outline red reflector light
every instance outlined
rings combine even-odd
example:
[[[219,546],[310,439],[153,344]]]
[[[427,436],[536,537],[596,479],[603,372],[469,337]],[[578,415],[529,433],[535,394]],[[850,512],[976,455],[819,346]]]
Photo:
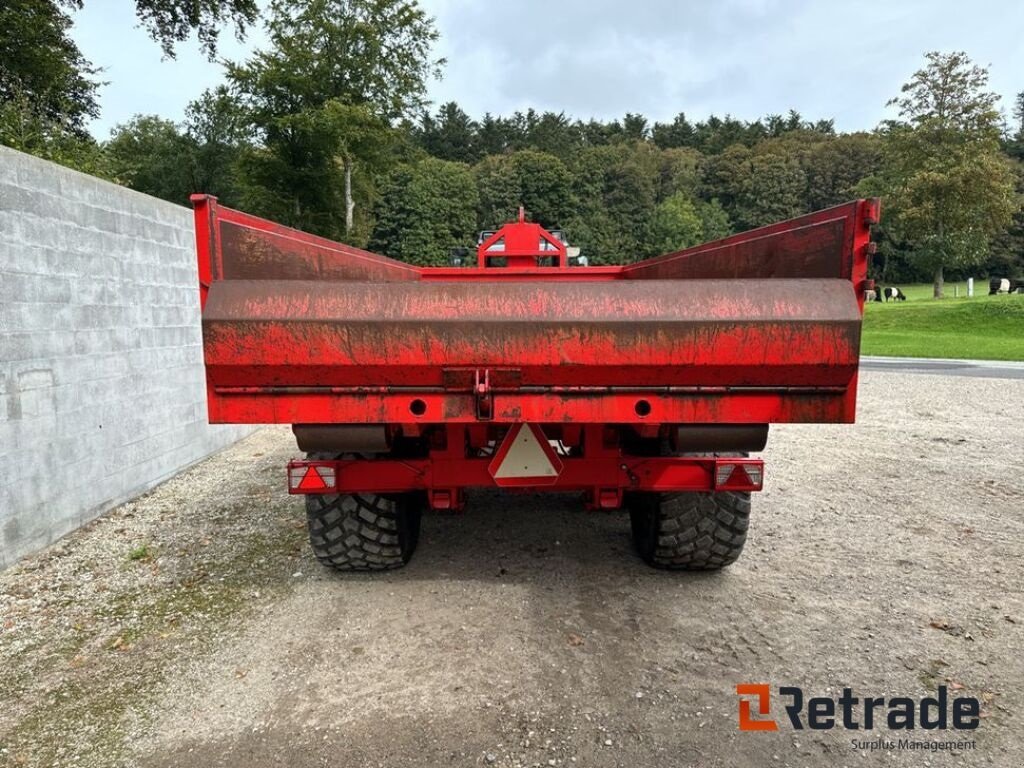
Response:
[[[740,463],[730,462],[717,462],[715,468],[715,490],[753,491],[762,489],[763,480],[763,465],[759,462]]]
[[[322,490],[328,487],[315,467],[309,467],[298,486],[299,490]]]
[[[747,464],[742,466],[750,482],[755,488],[760,489],[763,484],[763,466],[759,464]]]
[[[336,483],[335,467],[314,465],[291,465],[288,470],[289,480],[289,490],[294,493],[327,491],[335,487]]]
[[[728,482],[735,470],[737,465],[729,463],[716,464],[716,471],[715,482],[716,486],[720,486],[724,485]]]

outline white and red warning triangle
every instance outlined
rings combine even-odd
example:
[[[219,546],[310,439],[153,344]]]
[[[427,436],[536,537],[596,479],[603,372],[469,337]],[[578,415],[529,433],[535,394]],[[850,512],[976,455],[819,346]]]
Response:
[[[520,423],[513,426],[506,435],[487,469],[498,486],[525,486],[554,484],[562,470],[563,464],[539,427],[533,424]]]
[[[298,490],[309,491],[315,491],[327,489],[328,485],[324,480],[317,466],[309,466],[306,471],[304,476],[297,486]]]

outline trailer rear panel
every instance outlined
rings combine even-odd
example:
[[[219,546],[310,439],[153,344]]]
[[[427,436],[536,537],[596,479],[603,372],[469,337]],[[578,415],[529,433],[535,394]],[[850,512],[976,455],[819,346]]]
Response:
[[[195,197],[203,311],[203,333],[211,421],[232,423],[445,424],[487,420],[496,422],[677,424],[687,423],[853,422],[870,224],[878,219],[877,201],[863,200],[625,267],[420,268],[280,226],[219,206],[212,197]]]

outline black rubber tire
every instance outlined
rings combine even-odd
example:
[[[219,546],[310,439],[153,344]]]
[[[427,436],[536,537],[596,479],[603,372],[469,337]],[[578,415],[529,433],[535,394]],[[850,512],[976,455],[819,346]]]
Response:
[[[746,540],[750,511],[750,493],[724,492],[689,492],[669,494],[643,493],[630,494],[626,501],[629,510],[634,544],[643,560],[654,567],[675,570],[718,570],[735,562],[742,552]]]
[[[362,493],[358,494],[314,494],[305,496],[309,539],[313,553],[322,564],[339,571],[380,571],[402,567],[410,560],[418,543],[421,517],[425,502],[422,494],[414,493],[384,495]],[[355,458],[357,454],[308,453],[307,460]]]
[[[306,495],[306,508],[310,543],[314,554],[321,563],[338,571],[379,571],[402,567],[410,560],[418,543],[422,505],[420,498],[415,494],[381,495],[365,494]]]

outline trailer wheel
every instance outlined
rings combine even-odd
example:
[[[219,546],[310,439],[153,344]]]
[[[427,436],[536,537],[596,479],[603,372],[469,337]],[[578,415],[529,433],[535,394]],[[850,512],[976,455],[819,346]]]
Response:
[[[639,493],[627,497],[634,543],[640,556],[649,564],[655,567],[676,570],[717,570],[732,564],[741,555],[746,539],[750,510],[750,494],[733,492],[690,492],[673,494]]]
[[[386,496],[370,494],[306,495],[306,506],[310,543],[315,556],[323,564],[340,571],[373,571],[400,568],[410,560],[418,540],[422,506],[415,494],[402,494]]]
[[[376,571],[400,568],[410,560],[418,542],[423,501],[421,494],[411,493],[384,495],[362,493],[358,494],[318,494],[305,496],[310,544],[314,554],[321,563],[338,571]],[[308,454],[310,460],[336,458],[331,454]]]

